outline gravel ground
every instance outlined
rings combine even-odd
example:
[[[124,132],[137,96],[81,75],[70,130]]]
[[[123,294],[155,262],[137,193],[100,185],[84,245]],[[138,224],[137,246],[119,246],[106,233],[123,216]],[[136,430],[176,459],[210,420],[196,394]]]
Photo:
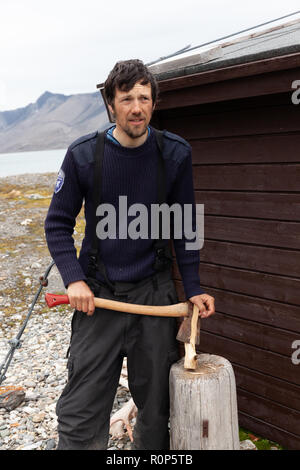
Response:
[[[66,354],[70,339],[70,324],[73,311],[68,307],[56,307],[50,310],[46,305],[43,296],[46,291],[44,288],[23,334],[21,348],[16,350],[2,386],[21,386],[25,392],[25,401],[11,412],[0,407],[0,450],[51,450],[57,447],[57,422],[55,410],[56,403],[67,381]],[[43,226],[57,174],[19,175],[0,179],[0,365],[2,364],[9,349],[8,341],[16,336],[27,314],[34,297],[40,285],[39,278],[45,271],[51,261],[44,237]],[[51,270],[47,292],[64,292],[64,287],[56,267]],[[124,386],[119,386],[114,403],[113,412],[117,411],[131,396]],[[129,449],[130,442],[127,433],[123,439],[109,439],[109,449]],[[79,247],[81,235],[78,231],[76,242]]]

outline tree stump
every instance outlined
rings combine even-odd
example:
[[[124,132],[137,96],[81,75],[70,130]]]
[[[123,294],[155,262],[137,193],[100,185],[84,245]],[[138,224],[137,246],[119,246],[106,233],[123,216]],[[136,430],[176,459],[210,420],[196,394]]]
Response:
[[[183,368],[184,358],[172,365],[170,372],[170,450],[240,450],[235,376],[230,362],[223,357],[207,354],[199,354],[197,358],[197,369],[192,371]]]

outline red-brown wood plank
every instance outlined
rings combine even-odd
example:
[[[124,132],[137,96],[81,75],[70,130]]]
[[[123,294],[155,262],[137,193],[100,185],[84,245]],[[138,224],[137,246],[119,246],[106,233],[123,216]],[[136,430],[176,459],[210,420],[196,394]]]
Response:
[[[235,164],[240,163],[244,164],[265,163],[277,163],[300,162],[299,147],[300,149],[300,132],[295,133],[268,135],[255,135],[240,137],[235,137],[195,140],[191,140],[193,164],[201,165],[204,164]]]
[[[300,252],[295,250],[286,250],[275,248],[261,247],[257,245],[250,245],[219,241],[205,240],[204,245],[200,252],[200,259],[204,262],[245,269],[280,275],[284,275],[296,278],[300,278]]]
[[[298,335],[294,332],[283,329],[276,328],[247,319],[243,319],[226,314],[218,313],[218,303],[216,306],[216,313],[201,323],[202,330],[220,336],[232,339],[253,346],[287,356],[290,358],[294,350],[291,347],[293,341],[298,339],[300,345],[300,332]]]
[[[267,274],[232,268],[205,263],[201,263],[200,268],[201,283],[209,287],[253,296],[268,300],[274,300],[278,302],[300,305],[300,279]]]
[[[280,444],[287,450],[300,450],[300,437],[292,433],[287,432],[284,427],[284,423],[282,423],[282,427],[277,427],[263,421],[256,419],[255,414],[255,410],[251,410],[252,416],[241,412],[239,414],[239,424],[246,429],[251,431],[255,434],[259,435],[264,438],[269,439],[276,443]]]
[[[288,402],[285,406],[264,398],[255,394],[250,393],[244,390],[239,389],[238,398],[238,407],[239,411],[249,414],[255,410],[255,417],[260,420],[277,427],[283,427],[286,431],[294,434],[300,437],[300,412],[290,408]]]
[[[264,164],[254,165],[244,164],[246,165],[213,166],[207,165],[193,166],[194,190],[202,190],[257,191],[274,191],[278,192],[287,191],[289,192],[294,191],[299,192],[300,170],[300,164]]]
[[[299,366],[293,364],[291,358],[269,351],[264,350],[250,345],[203,331],[201,332],[200,347],[199,351],[222,356],[227,358],[229,361],[269,375],[289,382],[300,386],[300,381]]]
[[[291,408],[300,412],[300,386],[295,385],[259,372],[234,364],[233,365],[237,388],[245,390],[271,400],[278,403]]]
[[[293,221],[300,221],[300,193],[262,193],[218,191],[195,191],[195,202],[198,204],[204,204],[204,213],[210,215],[230,216],[241,217],[245,216],[260,219],[288,220]]]
[[[264,96],[268,94],[272,94],[285,92],[291,90],[291,83],[299,78],[299,68],[286,70],[276,72],[234,79],[212,83],[204,84],[197,86],[167,91],[161,94],[157,106],[158,110],[174,108],[179,109],[186,106],[193,106],[205,103],[221,102],[227,100],[239,99],[251,96]]]
[[[292,222],[276,221],[239,218],[206,215],[204,222],[204,233],[206,239],[211,239],[234,242],[271,246],[282,248],[290,248],[300,250],[300,222]]]
[[[291,95],[292,91],[290,88],[289,92],[282,93],[274,95],[269,95],[254,97],[246,97],[242,99],[228,100],[221,103],[215,102],[193,106],[186,106],[179,109],[168,109],[158,113],[159,116],[166,120],[171,119],[169,120],[177,119],[179,115],[183,119],[195,119],[195,116],[219,114],[221,112],[225,113],[240,112],[247,112],[251,109],[271,109],[278,108],[282,106],[291,106]]]
[[[177,116],[164,118],[163,113],[160,117],[161,126],[173,133],[178,134],[187,140],[212,139],[237,136],[244,136],[276,134],[299,131],[300,129],[300,122],[298,106],[291,104],[276,106],[276,98],[274,98],[274,105],[249,108],[246,111],[242,109],[221,110],[218,112],[200,114],[200,109],[191,109],[192,115],[183,119],[179,111]]]
[[[224,290],[215,289],[203,282],[200,272],[200,279],[201,285],[205,292],[214,297],[217,311],[244,319],[253,321],[294,332],[295,338],[299,336],[300,332],[300,317],[298,305],[291,305],[264,299],[253,296],[249,296]],[[182,282],[175,279],[176,288],[180,301],[186,301]]]

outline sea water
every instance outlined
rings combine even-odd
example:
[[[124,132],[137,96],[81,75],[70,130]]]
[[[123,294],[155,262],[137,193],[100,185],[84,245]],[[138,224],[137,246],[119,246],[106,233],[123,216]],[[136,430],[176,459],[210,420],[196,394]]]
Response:
[[[29,173],[39,173],[58,172],[61,166],[63,160],[66,153],[66,149],[57,149],[53,150],[31,151],[14,153],[0,154],[0,177]]]

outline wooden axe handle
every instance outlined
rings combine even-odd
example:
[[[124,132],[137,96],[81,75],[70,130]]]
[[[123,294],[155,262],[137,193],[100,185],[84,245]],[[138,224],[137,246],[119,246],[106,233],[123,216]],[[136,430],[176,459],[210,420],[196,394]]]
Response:
[[[189,308],[189,303],[185,302],[164,306],[154,306],[134,304],[112,300],[94,297],[95,307],[96,307],[119,311],[128,313],[146,315],[154,316],[177,317],[183,317],[188,316]],[[49,308],[62,304],[70,304],[69,299],[67,295],[58,295],[46,293],[45,298],[47,304]]]

